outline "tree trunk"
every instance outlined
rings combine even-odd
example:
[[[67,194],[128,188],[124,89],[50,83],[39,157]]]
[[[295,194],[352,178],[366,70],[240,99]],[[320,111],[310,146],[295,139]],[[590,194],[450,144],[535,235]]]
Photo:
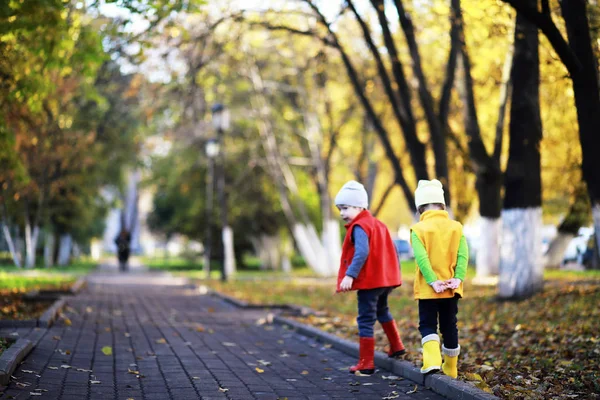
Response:
[[[476,255],[476,278],[480,281],[484,281],[493,276],[498,275],[500,260],[500,240],[502,229],[502,220],[499,218],[490,218],[481,216],[479,222],[479,238],[478,247]]]
[[[543,267],[541,259],[541,230],[542,224],[541,199],[541,172],[539,144],[542,138],[542,130],[539,99],[539,61],[537,28],[520,13],[517,13],[515,33],[515,48],[512,73],[513,92],[510,115],[510,140],[509,157],[505,177],[505,196],[503,213],[503,232],[498,293],[501,299],[526,298],[541,290],[543,282]],[[536,0],[526,0],[532,8],[536,6]]]
[[[418,91],[419,97],[429,128],[430,134],[435,160],[435,170],[436,178],[440,180],[446,189],[444,192],[446,199],[446,204],[450,205],[450,187],[446,146],[445,137],[443,130],[435,110],[433,98],[428,87],[427,79],[424,72],[412,21],[401,0],[393,0],[398,13],[400,24],[405,35],[413,65],[413,72],[418,82]]]
[[[44,237],[45,235],[44,252],[44,265],[47,269],[54,265],[54,259],[53,255],[54,249],[55,236],[52,232],[46,231]]]
[[[498,286],[498,296],[502,299],[522,299],[527,298],[542,289],[543,279],[543,266],[541,258],[542,224],[542,216],[541,207],[504,209],[502,213],[503,234],[502,241],[500,271]]]
[[[464,25],[460,1],[452,0],[452,6],[456,21],[460,46],[459,57],[463,72],[462,78],[459,82],[458,90],[463,103],[463,121],[468,138],[468,145],[476,176],[476,188],[479,198],[479,212],[482,220],[480,224],[481,228],[479,247],[477,253],[477,278],[484,279],[499,272],[499,230],[501,224],[499,220],[502,207],[501,193],[502,181],[499,159],[489,155],[482,138],[475,101],[474,85],[471,73],[471,64],[465,38]],[[503,99],[505,103],[506,98],[502,98],[501,102],[500,113],[504,113]],[[502,146],[501,142],[495,144],[495,151]],[[507,78],[504,85],[508,84]]]
[[[2,227],[3,231],[13,262],[16,267],[20,268],[22,267],[21,260],[21,255],[17,250],[11,236],[10,230],[7,224],[3,220]]]
[[[25,218],[25,234],[26,256],[26,261],[25,268],[35,268],[37,242],[39,235],[39,226],[35,225],[32,229],[27,212]]]
[[[590,34],[590,25],[587,14],[587,2],[583,0],[564,0],[560,2],[563,17],[566,25],[569,45],[581,64],[581,68],[575,73],[571,72],[576,107],[579,127],[579,132],[583,161],[582,166],[583,178],[587,184],[592,210],[596,235],[596,247],[600,248],[600,187],[600,158],[596,152],[600,147],[600,136],[597,132],[600,128],[600,86],[598,74],[598,64],[594,51]]]
[[[268,170],[272,177],[279,193],[282,209],[290,227],[298,248],[309,266],[318,274],[322,276],[329,276],[333,274],[329,265],[327,254],[314,226],[308,218],[304,205],[300,201],[295,204],[299,210],[300,220],[296,217],[288,191],[297,196],[298,191],[293,174],[286,163],[282,160],[271,123],[271,111],[264,93],[264,85],[256,64],[250,64],[249,68],[251,82],[254,89],[254,96],[249,100],[258,119],[258,129],[268,165]]]
[[[70,234],[64,234],[60,236],[59,245],[58,257],[57,264],[60,266],[65,266],[69,264],[71,252],[72,242],[72,238]]]

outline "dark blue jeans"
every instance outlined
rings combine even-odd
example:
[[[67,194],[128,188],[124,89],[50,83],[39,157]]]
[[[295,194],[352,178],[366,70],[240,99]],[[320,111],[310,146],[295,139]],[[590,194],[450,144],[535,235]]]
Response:
[[[419,300],[419,330],[423,338],[430,334],[437,334],[438,318],[444,346],[448,349],[454,349],[458,347],[458,336],[457,323],[458,303],[459,295],[455,295],[453,298],[435,299],[429,299]]]
[[[386,288],[382,288],[363,290],[358,290],[357,294],[358,302],[358,315],[357,320],[360,337],[373,337],[374,335],[373,330],[375,322],[378,321],[381,323],[390,322],[393,318],[388,307],[388,296],[394,288]]]

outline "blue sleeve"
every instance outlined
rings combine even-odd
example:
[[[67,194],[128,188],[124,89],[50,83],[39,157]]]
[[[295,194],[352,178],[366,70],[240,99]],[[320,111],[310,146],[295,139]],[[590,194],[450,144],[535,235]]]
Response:
[[[369,240],[367,235],[365,231],[359,226],[355,225],[353,229],[352,236],[355,248],[355,252],[351,263],[346,271],[346,275],[355,278],[357,278],[369,254]]]

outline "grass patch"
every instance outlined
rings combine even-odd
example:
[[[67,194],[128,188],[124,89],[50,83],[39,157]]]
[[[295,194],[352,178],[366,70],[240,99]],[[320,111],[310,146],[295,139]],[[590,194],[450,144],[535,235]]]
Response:
[[[0,265],[0,291],[16,293],[23,292],[35,289],[62,289],[67,288],[79,277],[85,275],[95,268],[97,264],[93,261],[88,259],[81,259],[67,266],[61,267],[57,266],[49,268],[39,267],[28,269],[20,268],[10,265]]]
[[[459,302],[458,330],[462,349],[459,361],[459,380],[470,381],[476,372],[484,380],[477,385],[505,399],[595,398],[600,391],[600,336],[600,309],[596,306],[600,301],[600,283],[597,272],[549,271],[545,275],[548,280],[545,290],[529,299],[518,302],[496,302],[496,287],[473,286],[468,278],[465,287],[465,298]],[[208,282],[213,289],[252,303],[290,303],[309,307],[325,313],[325,317],[309,317],[300,320],[343,338],[357,341],[356,312],[356,293],[335,293],[335,279],[295,278],[277,281],[258,280],[250,281],[238,280],[230,283]],[[413,300],[412,281],[414,274],[414,263],[402,262],[404,285],[393,292],[389,300],[390,309],[397,321],[408,352],[407,359],[419,367],[421,363],[420,344],[421,335],[418,330],[418,303]],[[387,342],[380,325],[376,324],[376,338],[379,350],[385,351]],[[472,268],[468,276],[475,275]]]

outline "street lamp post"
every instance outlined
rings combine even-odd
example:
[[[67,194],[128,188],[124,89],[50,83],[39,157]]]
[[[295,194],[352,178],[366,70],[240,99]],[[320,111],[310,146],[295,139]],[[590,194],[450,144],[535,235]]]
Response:
[[[212,243],[212,223],[213,203],[214,171],[215,159],[218,155],[220,146],[217,139],[211,138],[205,143],[205,150],[208,161],[208,168],[206,182],[206,199],[205,232],[204,255],[204,270],[206,279],[210,279],[210,266]]]
[[[221,104],[215,104],[212,108],[212,118],[213,126],[217,134],[218,142],[220,145],[220,152],[218,174],[218,200],[221,206],[222,238],[221,280],[226,282],[228,273],[232,272],[235,267],[234,261],[233,244],[233,233],[228,224],[228,211],[225,184],[225,156],[224,135],[225,131],[229,129],[229,111]]]

